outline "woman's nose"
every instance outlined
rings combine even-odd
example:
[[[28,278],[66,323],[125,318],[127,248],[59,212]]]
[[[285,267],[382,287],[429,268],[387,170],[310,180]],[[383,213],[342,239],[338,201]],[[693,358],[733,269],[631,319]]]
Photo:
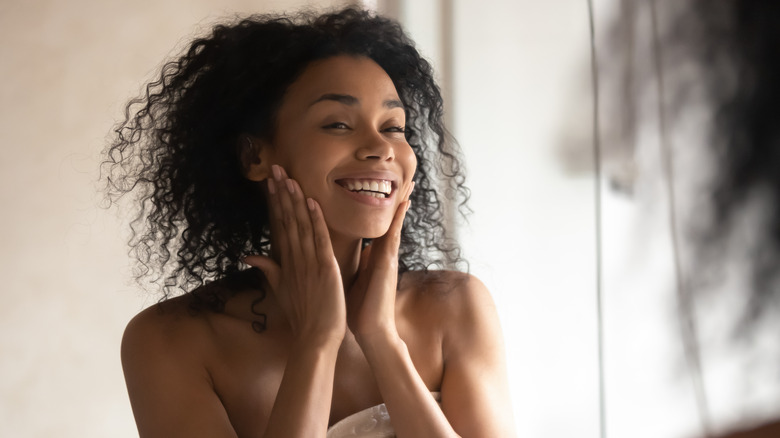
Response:
[[[357,157],[361,160],[368,160],[391,161],[395,158],[394,149],[392,143],[382,136],[381,133],[372,133],[374,134],[369,134],[362,140],[362,144],[357,151]]]

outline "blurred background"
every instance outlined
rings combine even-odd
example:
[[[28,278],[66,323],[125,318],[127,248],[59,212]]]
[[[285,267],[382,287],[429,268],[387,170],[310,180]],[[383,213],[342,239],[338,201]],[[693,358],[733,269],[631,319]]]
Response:
[[[0,206],[0,304],[0,435],[11,437],[137,437],[119,361],[119,344],[124,327],[131,317],[157,300],[133,284],[126,240],[132,207],[102,210],[98,166],[113,125],[123,117],[123,105],[151,79],[167,57],[178,54],[193,36],[206,32],[215,21],[238,14],[360,4],[399,19],[437,69],[446,96],[449,127],[463,149],[474,213],[457,228],[472,270],[493,291],[506,340],[515,419],[521,437],[599,437],[602,415],[607,437],[703,437],[706,425],[718,432],[780,416],[780,345],[775,317],[756,319],[747,335],[739,331],[746,292],[751,289],[749,253],[734,252],[717,265],[718,274],[696,282],[688,273],[699,268],[695,239],[686,239],[688,219],[707,216],[701,200],[716,174],[705,126],[713,120],[706,98],[694,88],[681,100],[678,88],[667,87],[675,111],[659,112],[658,75],[653,73],[653,31],[679,21],[682,1],[656,1],[655,29],[649,7],[628,8],[632,1],[595,0],[596,46],[599,52],[601,164],[598,174],[593,155],[593,102],[588,5],[585,0],[452,0],[380,0],[359,2],[286,0],[138,0],[131,2],[108,0],[1,0],[0,5]],[[738,242],[761,241],[761,202],[744,205],[745,218],[737,228]],[[670,78],[703,74],[702,66],[678,60],[663,66]],[[670,203],[664,145],[673,153],[675,199]],[[686,290],[705,290],[693,304],[680,299],[677,280],[682,278]],[[625,59],[645,60],[632,65],[638,74],[626,76]],[[602,328],[603,361],[599,361],[599,323]],[[670,227],[670,206],[675,206],[678,220]],[[681,236],[676,251],[672,235]]]

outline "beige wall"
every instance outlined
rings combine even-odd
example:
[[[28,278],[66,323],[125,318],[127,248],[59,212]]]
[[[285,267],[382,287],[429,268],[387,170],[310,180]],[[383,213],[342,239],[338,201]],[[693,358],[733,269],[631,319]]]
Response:
[[[119,359],[119,344],[122,331],[129,318],[155,299],[138,292],[129,280],[129,267],[125,241],[126,218],[117,218],[117,212],[98,209],[97,164],[111,127],[121,117],[123,103],[138,91],[142,81],[150,76],[166,54],[195,29],[192,25],[236,12],[255,12],[313,3],[335,4],[339,1],[223,1],[203,0],[173,1],[10,0],[0,3],[0,247],[0,276],[3,280],[0,303],[0,435],[10,437],[108,437],[137,436],[125,390]]]

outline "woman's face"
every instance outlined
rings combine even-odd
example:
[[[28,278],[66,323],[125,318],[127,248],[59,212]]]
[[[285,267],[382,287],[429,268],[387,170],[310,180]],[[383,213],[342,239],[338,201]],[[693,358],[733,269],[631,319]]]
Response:
[[[416,166],[416,158],[404,135],[405,113],[391,79],[379,65],[365,57],[337,56],[312,63],[288,89],[280,107],[272,150],[273,162],[285,168],[290,177],[298,181],[305,195],[319,202],[332,235],[353,238],[376,238],[386,233],[398,206],[411,183]]]

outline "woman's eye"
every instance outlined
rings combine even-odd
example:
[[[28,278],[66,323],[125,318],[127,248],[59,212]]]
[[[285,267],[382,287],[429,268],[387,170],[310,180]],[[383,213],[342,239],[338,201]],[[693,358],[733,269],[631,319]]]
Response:
[[[387,127],[384,131],[386,132],[397,133],[404,133],[405,131],[405,127],[401,126],[393,126],[388,128]]]
[[[324,126],[325,129],[349,129],[349,126],[342,122],[335,122]]]

